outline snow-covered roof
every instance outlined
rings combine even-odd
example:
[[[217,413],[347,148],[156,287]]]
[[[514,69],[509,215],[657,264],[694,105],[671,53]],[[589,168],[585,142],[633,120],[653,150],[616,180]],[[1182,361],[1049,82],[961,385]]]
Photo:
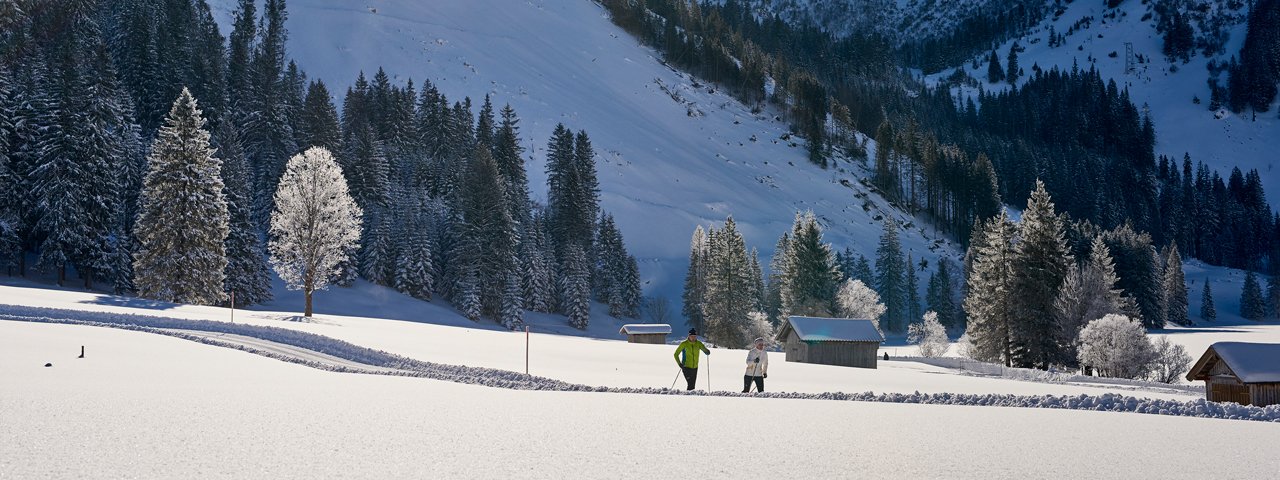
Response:
[[[791,316],[778,334],[778,338],[784,341],[789,330],[794,329],[801,341],[856,342],[882,342],[884,339],[871,320],[860,319],[827,318]]]
[[[1215,358],[1222,360],[1242,383],[1280,383],[1280,344],[1233,342],[1217,342],[1212,345],[1190,371],[1186,377],[1190,380],[1202,380],[1207,378]]]
[[[641,334],[670,334],[672,330],[670,324],[626,324],[628,325],[623,325],[619,332],[621,334],[628,334],[632,335]]]

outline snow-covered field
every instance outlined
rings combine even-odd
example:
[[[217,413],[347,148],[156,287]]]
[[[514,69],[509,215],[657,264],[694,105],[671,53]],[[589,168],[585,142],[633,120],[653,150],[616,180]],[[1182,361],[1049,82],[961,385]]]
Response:
[[[857,198],[868,190],[858,182],[857,168],[843,164],[850,173],[822,169],[808,162],[803,140],[787,136],[789,128],[768,109],[758,114],[723,93],[661,63],[653,51],[610,22],[603,7],[589,0],[545,1],[464,0],[404,1],[291,0],[288,5],[289,54],[311,77],[323,80],[340,96],[362,70],[369,77],[381,66],[397,82],[429,80],[453,101],[468,96],[477,104],[489,93],[497,107],[509,103],[519,115],[522,140],[527,149],[529,181],[535,197],[545,196],[545,145],[557,122],[588,131],[596,151],[603,209],[614,214],[630,251],[638,258],[646,294],[666,296],[678,307],[693,228],[733,216],[749,247],[757,247],[766,263],[780,234],[790,229],[795,212],[812,209],[827,230],[827,240],[872,258],[882,227],[877,218],[894,217],[903,225],[914,221],[873,193]],[[934,263],[939,255],[959,255],[953,244],[918,221],[902,233],[904,250]],[[224,33],[229,32],[235,0],[209,0]]]
[[[1280,468],[1272,447],[1280,437],[1280,424],[1077,411],[797,400],[517,391],[411,378],[332,373],[163,336],[94,327],[0,322],[0,436],[0,478],[315,478],[318,472],[365,478],[428,477],[459,478],[672,477],[727,478],[740,476],[831,478],[1267,478]],[[85,359],[76,359],[79,344],[90,345]],[[1189,455],[1189,439],[1214,439],[1195,443],[1195,455]]]
[[[524,372],[526,340],[529,346],[529,373],[590,386],[649,388],[670,387],[677,373],[670,345],[627,344],[606,321],[587,332],[591,337],[563,335],[534,326],[528,340],[523,332],[510,332],[493,325],[471,323],[448,310],[377,287],[365,286],[355,289],[335,289],[316,297],[338,304],[358,304],[369,290],[386,293],[381,307],[370,306],[362,316],[327,314],[324,302],[318,302],[319,315],[311,322],[292,321],[296,314],[286,311],[237,311],[235,322],[278,327],[313,333],[423,361]],[[1116,393],[1133,396],[1184,401],[1197,397],[1190,392],[1161,389],[1135,389],[1125,386],[1045,383],[963,375],[953,370],[911,362],[881,362],[879,369],[872,370],[785,362],[781,351],[771,355],[770,375],[766,385],[768,391],[813,393],[832,392],[999,394],[1032,395],[1067,395]],[[159,316],[182,319],[228,321],[232,312],[223,308],[150,303],[149,308],[136,308],[137,300],[98,294],[0,284],[0,305],[20,303],[27,306]],[[699,387],[719,390],[740,391],[746,351],[716,348],[699,379]],[[896,357],[899,347],[884,348]]]

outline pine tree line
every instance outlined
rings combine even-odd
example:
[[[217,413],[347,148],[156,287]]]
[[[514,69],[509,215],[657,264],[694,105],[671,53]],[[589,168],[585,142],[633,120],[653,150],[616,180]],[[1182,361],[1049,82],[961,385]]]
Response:
[[[1152,245],[1150,236],[1126,226],[1104,232],[1087,221],[1071,222],[1058,212],[1043,183],[1039,181],[1019,222],[1014,222],[1004,213],[986,222],[972,240],[968,256],[967,292],[963,303],[968,322],[966,332],[974,346],[973,355],[979,359],[1023,367],[1046,368],[1055,365],[1074,365],[1076,361],[1076,336],[1090,322],[1109,314],[1120,314],[1139,319],[1146,328],[1162,328],[1168,322],[1186,324],[1187,291],[1180,255],[1172,244],[1162,256]]]
[[[343,96],[340,111],[325,83],[309,79],[286,55],[287,13],[284,0],[238,1],[229,38],[222,37],[205,1],[123,0],[22,0],[3,10],[0,60],[0,197],[0,260],[11,273],[25,274],[27,253],[36,253],[37,267],[64,274],[74,270],[88,286],[104,281],[118,292],[176,301],[223,303],[234,293],[238,306],[263,302],[271,297],[264,242],[280,180],[290,158],[313,146],[332,152],[362,216],[360,240],[337,266],[337,281],[348,285],[358,276],[420,298],[444,297],[472,318],[490,317],[513,329],[522,322],[523,310],[569,313],[575,326],[587,327],[592,294],[616,315],[637,317],[641,295],[639,270],[611,216],[600,212],[594,154],[588,134],[559,126],[549,144],[547,206],[531,201],[517,114],[508,106],[498,111],[486,96],[477,117],[470,99],[451,101],[430,83],[396,85],[381,68],[370,80],[361,74]],[[194,246],[162,247],[169,230],[195,231],[209,229],[196,237],[211,259],[189,273],[219,288],[185,288],[165,251],[190,251]],[[206,185],[209,212],[187,212],[192,219],[173,218],[180,209],[156,210],[157,198],[195,192],[183,181]],[[164,172],[167,165],[186,165],[187,176]]]

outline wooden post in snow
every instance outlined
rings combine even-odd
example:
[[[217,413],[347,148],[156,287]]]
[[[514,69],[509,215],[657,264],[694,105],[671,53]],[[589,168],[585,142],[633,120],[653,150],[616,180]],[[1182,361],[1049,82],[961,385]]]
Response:
[[[529,373],[529,338],[529,326],[527,325],[525,326],[526,336],[526,375],[530,374]]]

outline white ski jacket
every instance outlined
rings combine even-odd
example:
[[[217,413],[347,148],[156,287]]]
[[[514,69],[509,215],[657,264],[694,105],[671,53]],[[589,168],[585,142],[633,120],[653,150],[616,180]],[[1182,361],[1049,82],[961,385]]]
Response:
[[[768,372],[768,357],[766,351],[756,349],[753,347],[748,353],[746,360],[746,366],[745,375],[750,376],[763,377]],[[759,358],[759,362],[758,367],[755,362],[755,358]]]

